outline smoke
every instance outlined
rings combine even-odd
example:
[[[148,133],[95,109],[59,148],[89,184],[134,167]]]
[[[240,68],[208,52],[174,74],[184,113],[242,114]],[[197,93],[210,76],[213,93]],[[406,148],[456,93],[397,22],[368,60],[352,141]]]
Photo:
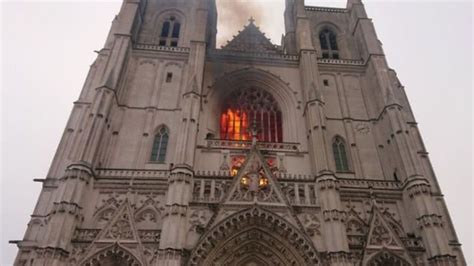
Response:
[[[252,16],[255,20],[255,24],[260,27],[260,30],[265,33],[268,38],[271,38],[273,43],[278,44],[280,43],[280,37],[283,31],[283,20],[284,0],[216,0],[218,12],[218,24],[217,47],[224,45],[233,38],[233,35],[237,35],[239,30],[249,23],[248,19]]]

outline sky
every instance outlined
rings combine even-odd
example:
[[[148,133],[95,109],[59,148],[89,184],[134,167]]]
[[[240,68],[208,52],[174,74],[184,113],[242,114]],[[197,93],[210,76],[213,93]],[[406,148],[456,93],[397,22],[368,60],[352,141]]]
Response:
[[[17,250],[14,245],[9,245],[6,241],[22,239],[28,222],[41,188],[41,184],[32,182],[34,178],[44,178],[53,157],[72,107],[72,102],[77,99],[90,65],[103,45],[112,20],[119,10],[121,1],[19,1],[1,1],[0,40],[1,57],[0,80],[1,84],[0,107],[0,151],[0,220],[0,265],[11,265]],[[472,235],[473,209],[472,110],[473,24],[472,20],[473,4],[469,1],[397,1],[365,0],[368,15],[372,18],[379,38],[382,42],[390,67],[394,68],[406,90],[448,207],[469,265],[474,265]],[[218,0],[219,10],[218,40],[221,45],[245,25],[250,16],[255,17],[256,23],[274,43],[279,44],[283,30],[283,10],[284,0],[253,0],[239,1],[238,6],[228,0]],[[317,1],[306,0],[306,5],[345,7],[345,1]]]

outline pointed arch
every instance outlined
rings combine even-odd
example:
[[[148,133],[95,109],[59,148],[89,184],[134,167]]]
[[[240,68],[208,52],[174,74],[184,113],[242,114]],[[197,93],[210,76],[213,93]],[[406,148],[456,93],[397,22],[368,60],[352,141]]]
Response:
[[[165,10],[155,15],[156,34],[155,34],[158,45],[163,46],[168,46],[175,47],[181,44],[181,39],[183,32],[185,21],[185,15],[181,10],[173,8]]]
[[[144,265],[140,260],[124,247],[116,243],[112,245],[104,248],[95,253],[84,260],[78,265],[87,266],[140,266]]]
[[[413,265],[401,257],[393,253],[386,250],[383,250],[373,255],[368,261],[366,265],[369,266],[409,266]]]
[[[160,125],[156,130],[154,135],[153,142],[151,150],[150,161],[154,162],[163,163],[165,162],[166,158],[167,149],[169,140],[169,135],[170,133],[168,127],[165,125]]]
[[[350,171],[348,156],[348,155],[345,141],[341,136],[337,135],[333,138],[332,143],[332,148],[334,159],[335,164],[336,172],[346,172]]]
[[[225,101],[230,95],[236,91],[249,88],[256,88],[268,92],[274,99],[280,108],[281,112],[283,142],[296,142],[298,134],[297,133],[298,128],[296,122],[298,118],[297,111],[299,105],[297,97],[298,93],[290,88],[289,83],[283,80],[278,76],[268,71],[252,67],[247,67],[227,73],[217,79],[211,87],[204,94],[210,114],[219,114],[224,107]],[[218,132],[220,120],[219,116],[209,117],[208,123],[208,127]]]
[[[277,215],[267,210],[258,207],[254,207],[233,214],[217,224],[203,235],[192,252],[189,260],[188,265],[214,265],[211,263],[216,263],[219,265],[241,265],[237,263],[250,260],[252,258],[258,259],[258,254],[264,254],[267,261],[271,261],[271,265],[281,264],[282,265],[318,265],[320,261],[317,252],[310,239],[291,224]]]
[[[320,26],[317,30],[317,38],[319,41],[319,46],[321,50],[321,54],[322,58],[333,59],[340,59],[340,49],[338,41],[338,34],[339,30],[335,25],[326,22]]]

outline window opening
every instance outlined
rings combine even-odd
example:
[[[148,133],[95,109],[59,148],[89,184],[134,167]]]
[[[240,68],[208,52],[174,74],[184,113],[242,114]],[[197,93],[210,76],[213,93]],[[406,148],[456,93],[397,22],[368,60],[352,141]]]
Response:
[[[173,73],[169,72],[168,72],[166,76],[166,83],[171,83],[172,81]]]
[[[332,30],[328,29],[324,29],[320,32],[319,37],[322,53],[323,58],[339,59],[339,55],[337,41],[337,37],[335,33]]]
[[[336,137],[332,145],[335,163],[336,167],[336,171],[341,172],[345,172],[349,171],[349,169],[346,152],[344,141],[339,137]]]
[[[161,127],[156,135],[155,134],[151,155],[151,159],[149,160],[156,162],[164,162],[166,157],[166,153],[168,144],[169,137],[169,133],[166,127]]]
[[[264,142],[282,142],[282,114],[278,105],[271,94],[263,90],[255,88],[249,88],[233,92],[229,97],[222,110],[220,119],[221,135],[221,139],[236,140],[251,140],[251,128],[254,122],[258,130],[257,139]]]
[[[159,43],[160,46],[166,46],[177,47],[180,34],[181,26],[180,22],[178,22],[174,16],[171,16],[163,22]]]

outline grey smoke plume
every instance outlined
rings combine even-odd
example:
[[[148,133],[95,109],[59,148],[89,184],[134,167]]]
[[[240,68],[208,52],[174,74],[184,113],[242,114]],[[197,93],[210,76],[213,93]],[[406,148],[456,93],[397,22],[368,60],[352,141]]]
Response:
[[[267,37],[272,39],[272,43],[279,44],[280,41],[278,36],[281,35],[282,25],[278,25],[278,23],[282,23],[284,0],[216,0],[218,11],[218,26],[217,47],[224,45],[232,39],[233,35],[237,35],[239,30],[242,30],[244,26],[248,24],[248,19],[252,16],[255,20],[255,24],[261,28],[262,32],[265,32]]]

